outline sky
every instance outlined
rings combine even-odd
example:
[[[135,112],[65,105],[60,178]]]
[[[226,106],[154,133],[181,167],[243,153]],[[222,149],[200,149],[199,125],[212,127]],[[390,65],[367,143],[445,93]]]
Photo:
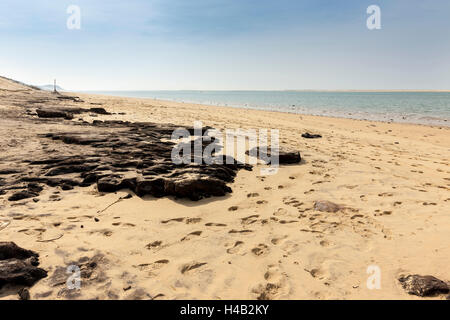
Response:
[[[450,1],[446,0],[241,0],[57,0],[1,0],[0,5],[0,75],[36,85],[50,84],[55,77],[59,85],[68,90],[338,90],[355,89],[362,90],[419,89],[450,90]],[[381,29],[369,30],[365,22],[370,15],[366,10],[371,5],[378,5],[381,10]],[[71,4],[80,7],[81,29],[67,29],[67,21],[71,15],[66,11]]]

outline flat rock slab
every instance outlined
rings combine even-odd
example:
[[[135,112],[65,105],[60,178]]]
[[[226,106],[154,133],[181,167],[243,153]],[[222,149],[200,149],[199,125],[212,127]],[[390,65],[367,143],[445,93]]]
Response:
[[[77,132],[54,132],[38,135],[45,144],[52,143],[55,152],[42,154],[38,156],[32,155],[23,158],[34,160],[23,160],[29,171],[2,175],[4,187],[0,187],[0,191],[13,193],[8,196],[8,201],[16,201],[38,197],[43,185],[69,190],[75,187],[86,187],[96,183],[99,192],[115,192],[121,189],[129,189],[139,196],[150,195],[157,197],[172,196],[196,201],[206,197],[223,196],[233,191],[227,184],[233,182],[238,171],[242,169],[251,170],[251,166],[239,162],[232,158],[223,156],[221,164],[208,164],[202,151],[201,159],[195,158],[194,145],[201,138],[195,135],[193,141],[183,144],[192,150],[190,162],[177,164],[173,159],[172,153],[177,144],[171,140],[172,133],[179,127],[170,124],[136,123],[121,121],[103,121],[95,120],[92,124],[84,122],[71,122],[81,129]],[[197,133],[203,136],[210,127],[204,127]],[[208,145],[205,138],[201,144],[203,151]],[[196,134],[194,128],[185,128],[192,135]]]
[[[404,289],[410,294],[415,295],[422,297],[434,296],[436,295],[449,293],[450,288],[447,283],[433,276],[428,275],[424,276],[418,275],[413,275],[403,276],[398,279]]]

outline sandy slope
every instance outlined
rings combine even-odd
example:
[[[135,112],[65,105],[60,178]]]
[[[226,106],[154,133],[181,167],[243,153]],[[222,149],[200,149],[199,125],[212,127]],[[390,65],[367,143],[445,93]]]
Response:
[[[302,164],[282,167],[276,175],[262,177],[257,166],[252,172],[240,171],[229,196],[198,201],[133,197],[118,201],[126,192],[102,195],[91,187],[59,192],[55,199],[54,189],[46,189],[37,202],[29,201],[11,203],[0,195],[0,219],[12,221],[9,226],[0,231],[0,241],[11,240],[24,247],[41,253],[41,267],[49,270],[49,276],[30,289],[32,299],[82,298],[117,299],[129,298],[188,299],[411,299],[399,285],[397,279],[401,273],[431,274],[444,280],[450,280],[449,264],[450,260],[450,132],[449,128],[372,122],[215,107],[150,100],[79,95],[85,102],[76,105],[100,104],[109,111],[126,113],[125,115],[99,116],[94,119],[118,118],[135,121],[169,122],[193,126],[194,119],[217,128],[272,128],[280,130],[282,146],[300,150],[304,159]],[[43,129],[31,123],[8,119],[1,119],[0,133],[3,137],[1,164],[19,162],[24,149],[42,148],[35,135]],[[56,282],[53,272],[59,267],[65,268],[75,261],[80,264],[95,256],[97,264],[89,278],[83,280],[80,291],[65,290],[64,273]],[[329,200],[348,207],[337,213],[314,212],[313,205],[315,200]],[[372,264],[381,269],[381,290],[369,290],[366,285],[367,269]],[[322,134],[322,139],[308,140],[300,137],[304,131]],[[10,109],[11,101],[3,92],[1,109]],[[3,298],[10,299],[17,296],[2,292]],[[88,114],[84,119],[93,120]]]

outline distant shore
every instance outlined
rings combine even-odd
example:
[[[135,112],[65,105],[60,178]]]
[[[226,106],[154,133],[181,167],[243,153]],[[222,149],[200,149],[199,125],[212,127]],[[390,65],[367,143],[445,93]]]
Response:
[[[311,115],[374,121],[405,123],[450,127],[450,93],[445,92],[393,91],[386,92],[378,91],[367,92],[363,91],[194,91],[182,90],[180,91],[118,91],[90,92],[86,94],[96,94],[135,98],[144,98],[192,104],[249,109],[268,111],[276,111],[293,114]]]

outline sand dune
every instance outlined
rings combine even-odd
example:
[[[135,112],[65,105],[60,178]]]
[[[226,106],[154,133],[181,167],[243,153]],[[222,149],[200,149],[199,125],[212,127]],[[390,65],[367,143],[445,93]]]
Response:
[[[0,241],[10,241],[40,254],[41,267],[48,271],[48,276],[30,288],[31,299],[420,299],[405,292],[398,281],[401,274],[429,274],[450,282],[450,217],[450,128],[433,127],[287,114],[151,100],[79,94],[82,102],[59,99],[50,93],[31,89],[0,78],[1,143],[0,169],[26,167],[25,156],[63,147],[58,142],[44,143],[37,134],[73,129],[73,122],[114,119],[128,121],[166,123],[189,126],[195,121],[217,128],[271,128],[280,130],[280,145],[301,152],[303,160],[300,164],[282,166],[276,175],[260,176],[259,165],[251,171],[240,170],[231,186],[233,192],[223,197],[213,197],[195,202],[185,199],[126,196],[130,191],[123,190],[113,193],[99,193],[94,185],[86,188],[78,187],[67,191],[46,186],[35,200],[8,201],[9,191],[0,197],[0,223],[8,224],[0,228]],[[41,106],[104,107],[111,115],[83,113],[70,120],[40,121],[33,112]],[[82,275],[81,290],[69,290],[66,285],[68,265],[79,265]],[[369,266],[378,266],[381,272],[381,288],[371,290],[366,286]],[[318,211],[313,206],[318,200],[326,200],[340,205],[337,212]],[[14,289],[0,292],[2,299],[17,299]],[[321,139],[305,139],[300,136],[305,132],[322,134]]]

